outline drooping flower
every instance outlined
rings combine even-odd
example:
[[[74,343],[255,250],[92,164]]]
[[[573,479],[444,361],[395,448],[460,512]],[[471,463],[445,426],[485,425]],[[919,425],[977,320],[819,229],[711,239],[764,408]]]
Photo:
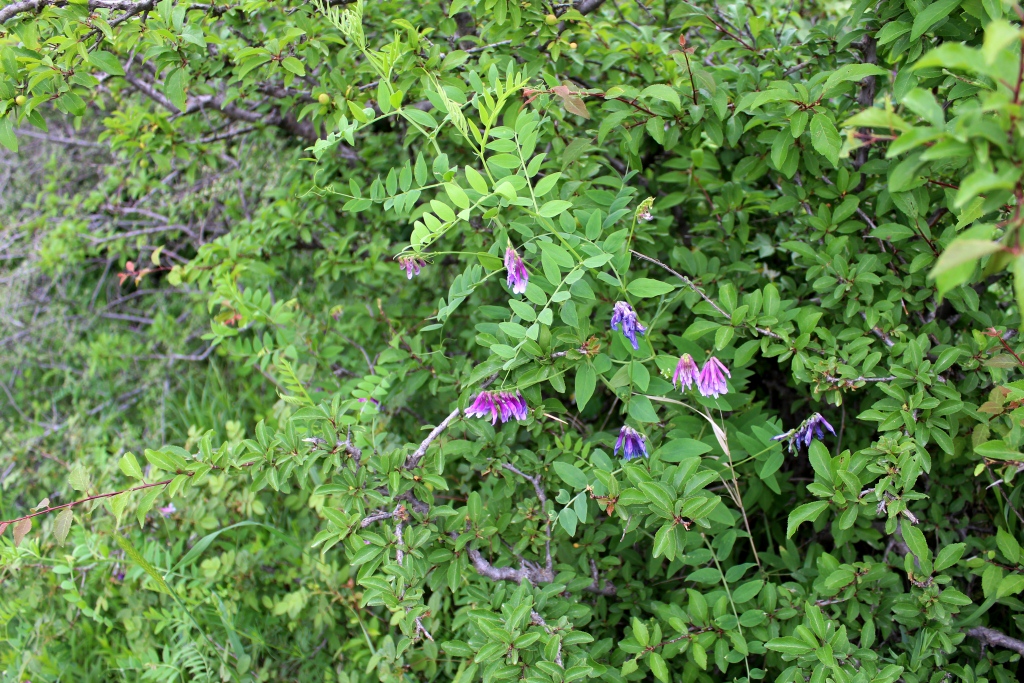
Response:
[[[697,380],[697,386],[700,393],[706,397],[713,397],[718,398],[719,396],[727,393],[726,376],[731,377],[731,373],[724,364],[715,357],[711,355],[705,363]]]
[[[814,413],[796,428],[774,437],[774,441],[784,441],[788,443],[788,450],[792,453],[802,447],[806,448],[814,438],[823,439],[826,430],[832,434],[837,434],[832,426],[818,413]]]
[[[466,415],[470,417],[491,417],[492,424],[496,424],[499,418],[503,424],[512,418],[519,420],[527,420],[528,412],[528,407],[525,400],[518,391],[513,392],[501,391],[481,391],[474,401],[466,410]]]
[[[654,197],[649,197],[640,204],[636,210],[635,215],[636,220],[640,222],[646,222],[652,220],[653,218],[651,211],[654,201]]]
[[[510,243],[507,248],[504,261],[507,272],[507,281],[514,294],[520,294],[525,293],[529,279],[529,275],[524,263],[517,251]]]
[[[634,350],[638,350],[639,346],[636,338],[637,334],[644,335],[647,328],[640,324],[636,313],[629,303],[620,301],[615,303],[611,320],[611,330],[619,330],[621,325],[621,332],[631,343]]]
[[[400,268],[406,271],[407,275],[407,279],[412,279],[413,275],[418,275],[423,267],[426,265],[425,261],[415,256],[400,256],[398,260]]]
[[[674,372],[672,380],[673,386],[679,385],[681,391],[684,387],[688,389],[698,382],[700,374],[698,366],[690,354],[684,353],[680,357]]]
[[[623,425],[613,451],[616,456],[621,449],[623,453],[623,458],[627,461],[637,457],[647,457],[646,443],[644,435],[630,427],[626,425]]]

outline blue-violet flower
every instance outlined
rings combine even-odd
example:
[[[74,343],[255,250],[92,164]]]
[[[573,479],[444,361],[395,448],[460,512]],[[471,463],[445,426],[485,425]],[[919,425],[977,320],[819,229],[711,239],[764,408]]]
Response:
[[[619,330],[621,325],[621,332],[631,343],[634,350],[638,350],[639,346],[636,338],[637,334],[644,335],[647,329],[638,322],[637,314],[629,303],[620,301],[615,303],[611,320],[611,330]]]
[[[646,443],[644,435],[628,426],[624,425],[621,429],[614,448],[613,454],[617,455],[621,449],[623,453],[623,458],[627,461],[637,457],[647,457]]]
[[[796,428],[775,437],[772,440],[788,442],[788,450],[792,453],[802,446],[806,448],[814,438],[823,439],[826,430],[832,434],[837,434],[832,426],[818,413],[814,413]]]

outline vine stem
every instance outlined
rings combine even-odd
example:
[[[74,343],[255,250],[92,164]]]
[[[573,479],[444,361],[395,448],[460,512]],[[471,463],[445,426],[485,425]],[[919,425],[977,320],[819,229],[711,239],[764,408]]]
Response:
[[[160,486],[165,486],[171,483],[174,479],[168,479],[158,482],[146,484],[124,490],[99,494],[53,507],[49,507],[15,519],[0,521],[0,534],[4,531],[8,525],[65,508],[69,508],[94,500],[109,498],[125,493],[137,491]]]
[[[660,267],[678,278],[692,290],[696,293],[716,311],[721,315],[731,321],[731,316],[706,294],[689,278],[681,274],[662,262],[658,260],[631,249],[630,252],[637,257],[654,264]],[[756,325],[752,328],[761,334],[785,342],[787,341],[781,336],[765,328],[757,327]]]

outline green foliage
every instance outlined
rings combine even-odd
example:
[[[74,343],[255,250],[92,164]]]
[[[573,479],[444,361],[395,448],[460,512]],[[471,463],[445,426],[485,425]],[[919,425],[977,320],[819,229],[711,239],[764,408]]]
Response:
[[[0,8],[0,141],[13,168],[3,235],[11,304],[2,308],[5,469],[2,480],[3,671],[14,680],[577,681],[1010,682],[1020,677],[1024,566],[1021,550],[1024,389],[1019,328],[1024,291],[1020,12],[997,0],[713,4],[616,2],[299,3],[88,0],[70,3],[16,3]],[[497,423],[477,416],[483,390],[522,396],[527,414]],[[726,392],[678,381],[685,353],[707,372],[724,363]],[[647,455],[625,460],[617,441],[629,436]],[[529,283],[515,281],[509,248],[524,260]]]

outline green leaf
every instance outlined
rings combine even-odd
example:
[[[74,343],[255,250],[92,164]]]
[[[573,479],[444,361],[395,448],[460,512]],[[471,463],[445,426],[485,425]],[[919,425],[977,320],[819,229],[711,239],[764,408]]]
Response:
[[[938,0],[938,1],[927,5],[923,10],[918,13],[913,22],[910,38],[911,43],[915,42],[936,23],[945,18],[955,9],[960,5],[960,0]]]
[[[823,92],[826,93],[841,83],[851,81],[860,81],[870,76],[884,76],[889,74],[885,69],[873,64],[848,64],[843,66],[830,75],[823,86]]]
[[[61,510],[55,519],[53,531],[54,537],[59,546],[64,547],[73,519],[73,509],[69,507]]]
[[[143,569],[144,572],[151,577],[157,586],[157,591],[172,594],[172,593],[164,578],[153,565],[149,563],[129,541],[119,534],[115,534],[114,536],[117,543],[122,550],[129,559]]]
[[[119,461],[119,468],[126,476],[137,479],[142,479],[143,475],[142,471],[135,455],[130,452],[126,452]]]
[[[627,292],[632,296],[640,298],[645,298],[661,296],[674,290],[675,286],[671,284],[657,280],[646,278],[638,278],[630,282],[627,286]]]
[[[676,439],[662,444],[662,446],[654,453],[661,461],[676,463],[692,458],[697,457],[711,451],[711,446],[694,439],[685,438],[683,439]]]
[[[580,469],[572,464],[561,461],[555,461],[553,465],[554,470],[565,483],[577,490],[585,489],[588,484],[588,479],[584,472]]]
[[[974,450],[976,454],[982,457],[990,459],[999,460],[1024,461],[1024,454],[1012,447],[1002,440],[991,440],[975,446]]]
[[[650,642],[650,635],[647,626],[638,617],[633,617],[631,623],[633,631],[633,637],[642,648],[646,648]]]
[[[669,683],[670,680],[668,667],[663,657],[656,652],[651,652],[648,656],[648,662],[652,672],[656,678],[664,683]]]
[[[488,195],[488,189],[487,182],[479,172],[471,167],[467,166],[463,168],[470,187],[482,195]]]
[[[680,109],[681,105],[679,94],[674,88],[664,84],[656,84],[646,87],[640,94],[640,98],[651,98],[656,99],[674,104],[676,110]]]
[[[816,439],[811,442],[808,448],[808,459],[814,470],[822,479],[829,483],[833,483],[833,476],[831,470],[831,457],[826,447]]]
[[[94,51],[89,54],[89,61],[92,65],[113,76],[124,76],[125,73],[119,60],[113,54],[103,51]]]
[[[931,552],[923,533],[907,519],[901,520],[900,530],[904,540],[911,552],[921,560],[931,560]]]
[[[69,483],[74,490],[79,491],[86,491],[89,487],[89,477],[87,471],[81,463],[76,463],[69,476]]]
[[[960,265],[976,261],[981,258],[1004,248],[998,243],[984,240],[958,238],[951,242],[941,255],[928,275],[929,279],[934,279],[946,272]]]
[[[956,564],[964,553],[966,547],[966,543],[958,543],[945,546],[939,551],[934,563],[934,572],[940,572]],[[1016,562],[1016,559],[1010,561]]]
[[[455,183],[451,182],[444,184],[445,191],[453,203],[460,209],[467,209],[471,206],[470,201],[464,190]]]
[[[593,394],[596,388],[597,377],[595,371],[590,364],[585,364],[577,367],[575,383],[575,399],[578,411],[582,412],[585,408]]]
[[[555,217],[572,207],[572,202],[561,200],[550,200],[540,207],[538,212],[540,216],[547,217]]]
[[[791,636],[773,638],[764,644],[767,649],[789,656],[798,656],[811,652],[814,648],[799,638]]]
[[[829,507],[828,501],[818,501],[801,505],[792,511],[788,517],[787,532],[787,538],[791,538],[801,523],[808,521],[814,522],[822,512]]]
[[[645,396],[633,396],[629,404],[629,415],[638,422],[649,423],[655,423],[659,421],[657,414],[650,400]]]
[[[841,139],[833,123],[823,114],[815,114],[811,120],[810,127],[811,140],[814,149],[831,162],[833,166],[838,166],[839,155],[842,145]]]
[[[301,77],[305,75],[305,68],[301,61],[294,57],[286,57],[281,62],[281,66],[288,71]]]
[[[571,508],[567,507],[561,510],[558,516],[558,520],[563,529],[568,533],[570,537],[575,535],[576,532],[578,519],[574,511]]]
[[[164,92],[170,102],[180,111],[185,111],[187,99],[185,90],[187,83],[187,76],[184,69],[179,68],[172,71],[165,83]]]
[[[8,116],[0,117],[0,143],[12,152],[18,152],[18,142],[13,130],[12,120],[14,116],[13,110]]]
[[[653,546],[653,555],[655,558],[664,557],[671,561],[675,559],[677,543],[675,529],[672,524],[666,524],[661,526],[655,534]]]

